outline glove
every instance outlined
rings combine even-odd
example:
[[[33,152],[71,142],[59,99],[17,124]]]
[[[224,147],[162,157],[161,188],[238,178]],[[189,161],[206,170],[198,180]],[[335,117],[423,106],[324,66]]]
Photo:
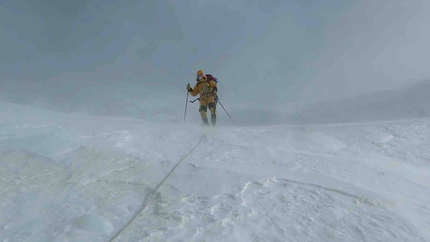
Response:
[[[186,89],[189,91],[187,92],[192,92],[193,90],[188,82]]]

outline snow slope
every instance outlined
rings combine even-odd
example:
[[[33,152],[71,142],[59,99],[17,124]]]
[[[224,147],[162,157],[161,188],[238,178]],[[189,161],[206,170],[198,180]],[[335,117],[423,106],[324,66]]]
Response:
[[[83,116],[78,114],[63,114],[1,102],[0,112],[0,241],[110,241],[117,235],[116,241],[400,241],[430,241],[430,124],[430,119],[336,125],[287,125],[252,127],[217,127],[209,130],[194,125],[156,124],[128,118]],[[166,181],[153,193],[166,177]],[[181,160],[174,172],[168,175]],[[142,209],[152,196],[150,203]]]

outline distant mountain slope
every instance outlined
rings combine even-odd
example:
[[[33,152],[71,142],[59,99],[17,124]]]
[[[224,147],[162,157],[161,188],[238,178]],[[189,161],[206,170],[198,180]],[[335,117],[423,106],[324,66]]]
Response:
[[[354,98],[344,99],[322,103],[310,106],[287,116],[288,122],[295,123],[334,123],[355,122],[370,121],[415,118],[430,117],[430,80],[422,82],[404,89],[398,90],[386,91],[363,95]]]

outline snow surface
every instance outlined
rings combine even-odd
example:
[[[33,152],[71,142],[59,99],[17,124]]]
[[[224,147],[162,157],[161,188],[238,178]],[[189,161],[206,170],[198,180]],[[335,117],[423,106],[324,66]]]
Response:
[[[115,241],[391,241],[430,241],[430,118],[399,121],[332,125],[286,125],[251,127],[220,126],[210,129],[194,125],[164,124],[149,123],[135,119],[112,117],[98,117],[58,113],[0,102],[0,241],[110,241],[123,229]],[[179,165],[154,195],[154,191],[180,161]],[[152,195],[152,201],[140,212]]]

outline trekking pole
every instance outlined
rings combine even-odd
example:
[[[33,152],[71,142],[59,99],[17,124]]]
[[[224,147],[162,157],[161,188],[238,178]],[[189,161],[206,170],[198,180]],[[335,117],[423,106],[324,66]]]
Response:
[[[189,93],[187,89],[187,93],[185,105],[184,119],[184,123],[185,123],[187,108],[188,101]]]
[[[232,121],[233,121],[232,117],[231,117],[220,101],[218,97],[217,100],[217,102],[220,103],[221,106],[227,114]]]

